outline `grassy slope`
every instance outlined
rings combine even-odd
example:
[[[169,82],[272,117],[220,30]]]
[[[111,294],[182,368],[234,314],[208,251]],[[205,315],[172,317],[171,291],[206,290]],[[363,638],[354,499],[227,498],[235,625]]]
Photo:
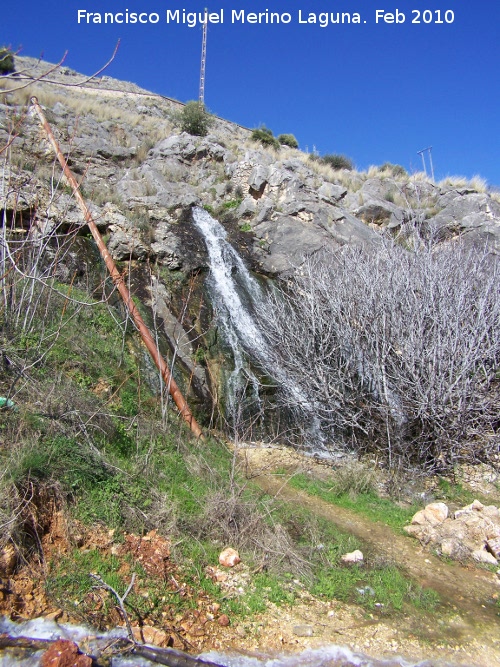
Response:
[[[390,563],[350,569],[338,565],[341,554],[364,545],[303,509],[283,505],[261,493],[244,477],[230,451],[222,442],[209,438],[205,445],[194,442],[172,413],[162,418],[162,403],[141,378],[142,352],[135,333],[120,326],[120,311],[101,302],[81,308],[60,295],[50,295],[50,308],[43,307],[44,318],[30,330],[29,341],[20,333],[10,339],[10,356],[27,359],[40,337],[55,331],[52,349],[23,377],[15,398],[18,412],[2,413],[1,467],[6,471],[2,479],[3,515],[8,522],[10,538],[28,557],[38,550],[25,520],[29,507],[15,519],[19,500],[35,487],[39,497],[50,497],[56,506],[64,508],[71,532],[81,532],[80,525],[115,530],[115,540],[118,544],[127,530],[141,534],[154,528],[177,544],[173,558],[182,561],[182,578],[194,590],[200,590],[221,604],[224,612],[241,615],[263,611],[268,601],[279,604],[291,603],[304,585],[319,596],[347,599],[387,612],[402,609],[404,599],[417,607],[435,605],[435,596],[421,591]],[[168,597],[179,611],[191,602],[172,592],[167,581],[150,580],[137,561],[124,569],[117,556],[97,548],[82,550],[74,543],[64,557],[47,564],[47,591],[57,603],[75,614],[75,600],[80,615],[90,614],[90,621],[104,625],[107,611],[103,609],[101,618],[91,611],[89,572],[99,572],[109,584],[124,590],[133,570],[150,596],[145,607],[144,595],[132,594],[130,604],[159,624],[159,601]],[[206,565],[216,565],[219,550],[229,545],[240,548],[245,564],[258,570],[243,596],[228,599],[204,573]],[[88,296],[73,289],[71,297],[90,302]],[[100,386],[107,390],[98,397]],[[63,310],[65,325],[60,327]],[[367,586],[368,594],[358,592]]]

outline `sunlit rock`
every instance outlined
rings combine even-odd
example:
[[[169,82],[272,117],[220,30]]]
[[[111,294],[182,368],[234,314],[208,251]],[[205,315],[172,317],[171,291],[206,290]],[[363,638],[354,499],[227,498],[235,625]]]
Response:
[[[346,564],[361,563],[365,560],[363,554],[360,550],[355,550],[355,551],[345,554],[341,557],[341,561]]]
[[[219,563],[226,567],[233,567],[241,562],[239,554],[235,549],[231,548],[226,548],[219,556]]]

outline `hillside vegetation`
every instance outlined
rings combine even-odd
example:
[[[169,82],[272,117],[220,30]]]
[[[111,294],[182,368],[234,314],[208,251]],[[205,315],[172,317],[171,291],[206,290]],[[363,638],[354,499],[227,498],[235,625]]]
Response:
[[[429,496],[407,480],[434,471],[452,479],[457,462],[498,464],[500,389],[500,315],[497,254],[500,249],[500,203],[483,182],[452,180],[438,184],[389,163],[360,173],[341,160],[313,158],[295,148],[295,136],[252,132],[216,117],[194,135],[182,131],[182,105],[107,77],[79,85],[80,75],[64,68],[27,87],[15,76],[0,77],[0,248],[0,577],[14,577],[30,566],[41,597],[13,588],[0,597],[2,611],[27,617],[59,609],[64,619],[84,619],[102,628],[122,621],[110,596],[94,589],[88,573],[95,572],[123,591],[136,573],[129,611],[134,623],[162,628],[172,642],[185,648],[204,644],[200,618],[212,628],[310,596],[354,602],[378,615],[436,610],[440,597],[408,576],[404,568],[368,552],[366,567],[344,568],[340,555],[366,545],[328,522],[259,489],[240,450],[241,442],[265,438],[312,450],[301,411],[263,362],[252,360],[262,386],[261,412],[245,413],[245,391],[237,424],[229,419],[227,379],[236,366],[205,280],[210,269],[206,247],[192,225],[191,208],[200,205],[222,220],[229,240],[263,281],[276,281],[257,317],[275,359],[313,403],[327,453],[366,455],[383,470],[382,481],[362,463],[342,479],[342,465],[329,468],[325,492],[352,500],[355,512],[368,505],[390,529],[400,529]],[[206,435],[205,443],[192,438],[170,405],[168,394],[107,274],[67,183],[28,103],[31,95],[38,96],[108,247]],[[244,577],[225,589],[217,578],[218,553],[227,545],[241,551]],[[135,539],[164,550],[156,570],[142,563]],[[36,76],[43,63],[17,59]]]

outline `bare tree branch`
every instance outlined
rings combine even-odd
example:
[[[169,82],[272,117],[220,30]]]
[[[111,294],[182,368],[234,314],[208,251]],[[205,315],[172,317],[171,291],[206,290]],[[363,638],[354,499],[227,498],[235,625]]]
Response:
[[[103,588],[113,594],[116,598],[121,613],[127,628],[127,631],[130,641],[135,644],[135,640],[129,618],[124,606],[125,600],[132,590],[135,583],[136,573],[133,573],[130,583],[122,597],[112,586],[111,586],[104,581],[99,575],[90,572],[89,576],[93,579],[98,582],[98,586],[94,586],[93,588]]]
[[[92,75],[74,83],[58,81],[46,78],[51,74],[59,69],[65,61],[69,51],[66,50],[61,60],[45,72],[35,77],[29,75],[21,76],[19,72],[16,73],[18,78],[25,78],[29,80],[23,85],[0,91],[3,93],[9,93],[21,90],[28,87],[28,86],[41,81],[55,85],[67,87],[79,87],[91,81],[101,74],[114,60],[118,51],[120,43],[120,39],[118,39],[112,55],[108,61]],[[7,75],[7,78],[12,78],[12,75]]]

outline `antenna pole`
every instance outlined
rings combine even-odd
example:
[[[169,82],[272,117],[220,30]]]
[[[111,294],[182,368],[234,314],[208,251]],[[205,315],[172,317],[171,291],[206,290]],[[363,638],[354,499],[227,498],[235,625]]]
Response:
[[[205,19],[203,23],[202,49],[201,54],[200,82],[199,95],[199,101],[200,105],[204,105],[205,85],[206,54],[207,36],[208,13],[208,9],[205,7]]]
[[[431,177],[433,181],[435,180],[433,163],[432,158],[432,145],[428,150],[429,158],[431,173]]]
[[[425,160],[424,155],[425,149],[417,152],[417,154],[419,154],[421,156],[423,164],[423,169],[426,176],[427,176],[427,173]]]
[[[432,146],[430,146],[417,152],[417,154],[421,155],[425,175],[427,176],[427,171],[426,167],[425,154],[426,152],[428,154],[430,166],[431,176],[432,181],[436,180],[435,179],[434,170],[432,158]]]

